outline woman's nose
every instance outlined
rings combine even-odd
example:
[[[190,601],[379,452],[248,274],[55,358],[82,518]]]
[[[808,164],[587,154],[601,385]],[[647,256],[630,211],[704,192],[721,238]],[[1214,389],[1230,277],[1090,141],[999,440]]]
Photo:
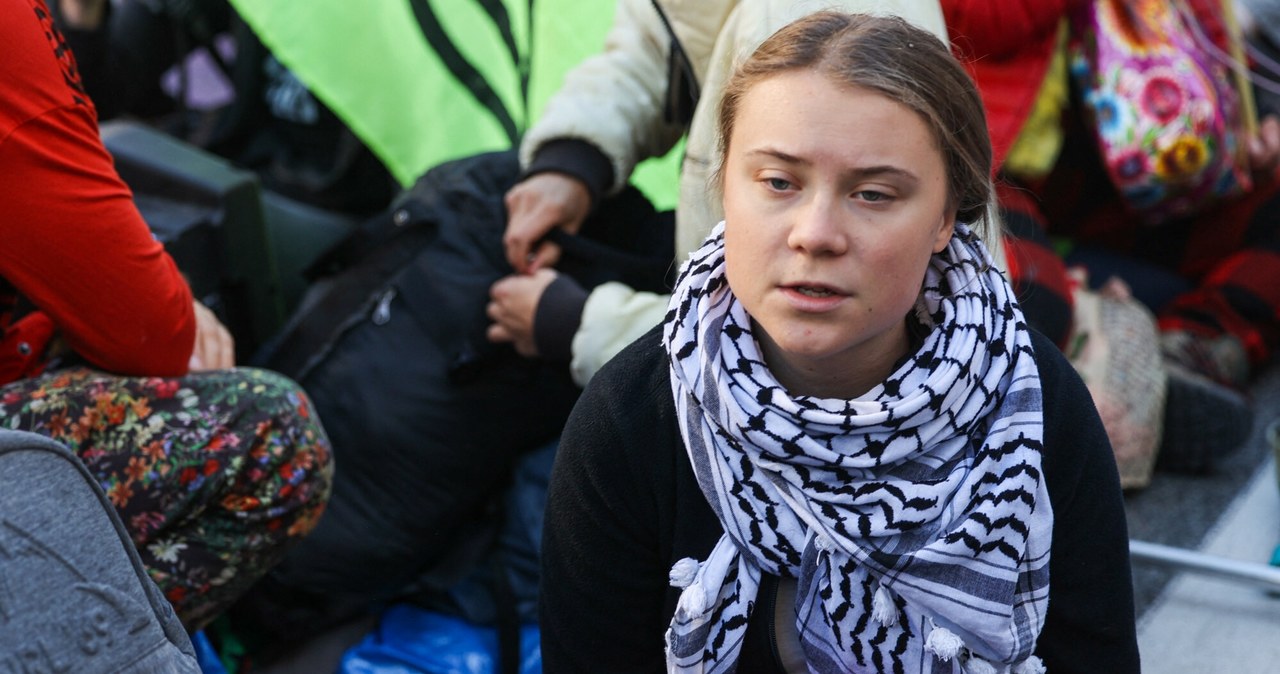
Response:
[[[815,196],[800,206],[794,214],[788,236],[788,245],[794,250],[801,251],[811,255],[839,255],[847,252],[849,244],[848,233],[846,226],[847,215],[843,210],[840,200],[822,196]]]

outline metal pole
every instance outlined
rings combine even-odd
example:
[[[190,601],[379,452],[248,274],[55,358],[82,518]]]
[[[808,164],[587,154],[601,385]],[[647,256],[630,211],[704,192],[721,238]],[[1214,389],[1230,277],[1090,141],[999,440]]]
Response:
[[[1202,552],[1136,540],[1130,540],[1131,558],[1136,561],[1149,562],[1184,570],[1203,573],[1240,581],[1264,585],[1273,590],[1280,590],[1280,568],[1261,563],[1243,561],[1207,554]]]

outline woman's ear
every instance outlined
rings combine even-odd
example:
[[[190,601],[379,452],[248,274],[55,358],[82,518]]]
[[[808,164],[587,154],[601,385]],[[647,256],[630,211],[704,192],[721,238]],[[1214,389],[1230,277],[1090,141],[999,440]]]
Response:
[[[954,210],[948,209],[939,222],[937,231],[933,247],[933,253],[939,253],[945,249],[949,243],[953,233],[957,215]]]

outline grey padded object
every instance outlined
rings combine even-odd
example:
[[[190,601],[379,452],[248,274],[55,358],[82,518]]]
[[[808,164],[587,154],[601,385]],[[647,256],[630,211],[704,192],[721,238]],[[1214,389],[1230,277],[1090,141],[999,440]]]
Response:
[[[170,605],[144,571],[140,559],[117,514],[100,487],[76,456],[58,443],[31,433],[0,429],[0,672],[42,672],[174,674],[201,673],[189,638]]]

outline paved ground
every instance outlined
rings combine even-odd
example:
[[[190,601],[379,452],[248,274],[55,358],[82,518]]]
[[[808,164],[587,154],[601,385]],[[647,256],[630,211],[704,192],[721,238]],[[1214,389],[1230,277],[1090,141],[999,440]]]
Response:
[[[1276,672],[1280,661],[1280,596],[1267,586],[1252,584],[1201,573],[1182,573],[1171,580],[1157,598],[1149,604],[1138,625],[1144,671],[1171,674],[1226,674]],[[1280,491],[1276,487],[1273,461],[1269,460],[1209,535],[1201,549],[1219,559],[1255,562],[1269,558],[1280,530]]]
[[[1221,518],[1255,475],[1275,470],[1266,462],[1271,454],[1264,437],[1264,429],[1269,422],[1280,418],[1280,367],[1272,367],[1256,384],[1253,391],[1257,411],[1253,433],[1246,445],[1210,475],[1182,475],[1158,473],[1149,487],[1125,497],[1131,538],[1189,548],[1199,547],[1208,533]],[[1136,599],[1140,613],[1156,596],[1173,574],[1165,569],[1135,567]],[[1274,543],[1280,536],[1280,531],[1256,532]]]
[[[1245,446],[1212,474],[1199,476],[1157,474],[1149,488],[1126,496],[1131,538],[1209,553],[1224,559],[1266,564],[1280,539],[1280,498],[1273,457],[1265,436],[1266,426],[1280,418],[1280,364],[1262,375],[1253,390],[1257,413],[1252,436]],[[1162,674],[1248,674],[1280,671],[1280,597],[1261,586],[1135,559],[1134,579],[1144,671]]]

